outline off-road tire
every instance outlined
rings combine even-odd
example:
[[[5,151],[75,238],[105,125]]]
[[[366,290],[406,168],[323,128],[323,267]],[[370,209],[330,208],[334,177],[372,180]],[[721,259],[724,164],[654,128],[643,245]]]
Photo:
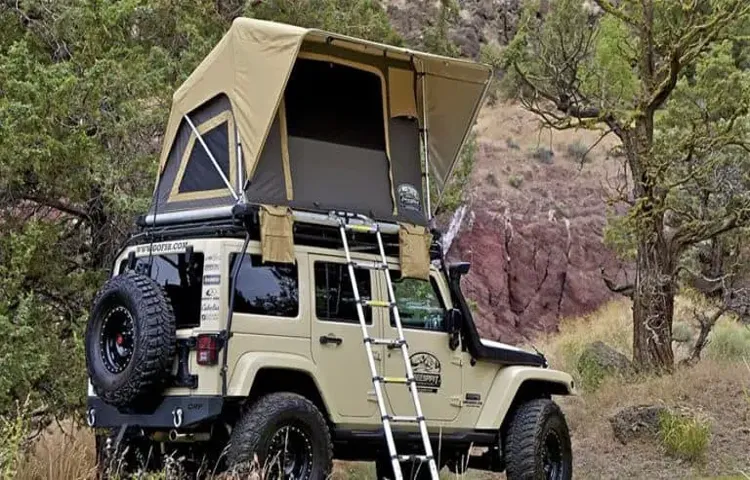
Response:
[[[504,446],[506,465],[506,473],[508,480],[567,480],[572,478],[572,453],[569,432],[564,416],[559,407],[551,399],[534,399],[524,403],[514,410],[504,440]],[[547,443],[550,438],[559,446],[559,462],[555,471],[545,471],[545,454],[549,455],[549,448]]]
[[[111,279],[102,287],[95,299],[87,328],[85,345],[88,374],[96,394],[105,402],[116,407],[130,407],[134,409],[146,404],[146,399],[157,400],[170,374],[176,347],[176,329],[174,313],[165,293],[152,279],[132,271],[128,271]],[[131,316],[133,325],[133,343],[130,361],[121,372],[113,373],[105,367],[100,337],[107,317],[115,309],[123,309]]]
[[[243,474],[252,467],[257,455],[257,466],[261,469],[268,468],[267,454],[272,437],[282,428],[292,425],[303,430],[307,436],[311,447],[312,463],[309,474],[299,480],[322,480],[328,478],[332,465],[333,449],[329,427],[325,419],[317,407],[310,401],[301,395],[285,392],[276,392],[261,397],[246,410],[233,428],[226,454],[229,471]]]

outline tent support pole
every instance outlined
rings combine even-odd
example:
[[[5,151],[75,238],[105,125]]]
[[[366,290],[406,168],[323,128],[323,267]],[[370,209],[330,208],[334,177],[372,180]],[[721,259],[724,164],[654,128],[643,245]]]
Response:
[[[230,182],[224,174],[215,158],[203,139],[201,135],[187,114],[184,117],[197,139],[204,149],[216,170],[236,201],[238,199],[238,195],[232,187]]]
[[[236,157],[237,161],[238,183],[238,188],[240,188],[240,200],[242,204],[246,203],[245,188],[243,169],[242,146],[238,128],[235,122],[236,146],[237,150]]]
[[[426,97],[426,73],[424,68],[424,64],[422,61],[422,71],[421,75],[422,89],[422,114],[423,118],[422,122],[423,126],[422,134],[424,158],[424,164],[425,192],[427,215],[428,222],[432,220],[429,169],[429,157],[428,134],[428,127]]]

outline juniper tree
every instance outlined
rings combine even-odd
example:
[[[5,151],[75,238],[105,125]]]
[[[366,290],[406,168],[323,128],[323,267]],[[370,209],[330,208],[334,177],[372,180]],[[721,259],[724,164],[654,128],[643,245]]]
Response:
[[[628,187],[618,191],[616,200],[627,204],[628,214],[610,224],[608,234],[633,254],[637,272],[633,287],[634,361],[642,369],[672,371],[671,331],[677,280],[683,254],[691,246],[745,225],[750,220],[748,108],[750,101],[750,74],[747,70],[745,42],[750,34],[750,4],[743,0],[555,0],[542,9],[533,2],[526,7],[517,34],[503,55],[505,91],[540,118],[547,127],[558,129],[597,129],[620,140]]]

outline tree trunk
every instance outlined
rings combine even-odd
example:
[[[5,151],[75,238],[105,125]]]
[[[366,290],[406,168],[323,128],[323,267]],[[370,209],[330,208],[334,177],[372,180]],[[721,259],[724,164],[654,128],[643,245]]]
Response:
[[[662,242],[642,241],[638,248],[636,284],[633,306],[633,345],[634,365],[641,371],[664,373],[672,373],[674,366],[674,358],[672,348],[672,326],[674,307],[675,285],[671,257],[668,247]]]

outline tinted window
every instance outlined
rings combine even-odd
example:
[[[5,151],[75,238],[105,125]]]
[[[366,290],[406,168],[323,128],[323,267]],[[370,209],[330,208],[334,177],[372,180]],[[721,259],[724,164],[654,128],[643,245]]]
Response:
[[[237,277],[237,284],[235,289],[234,312],[251,314],[286,317],[297,317],[299,310],[298,289],[298,269],[296,265],[268,263],[263,263],[260,255],[245,255]],[[240,254],[232,254],[230,260],[230,276],[234,271],[235,262],[239,260]],[[232,286],[230,277],[230,289]]]
[[[210,159],[206,151],[198,139],[196,137],[179,188],[180,193],[219,189],[227,188],[225,184]],[[224,122],[201,135],[206,144],[226,177],[230,178],[228,136],[228,123]]]
[[[399,272],[391,271],[395,296],[403,328],[434,330],[440,331],[444,330],[444,316],[445,310],[436,284],[432,280],[428,281],[419,279],[407,278],[396,278]],[[395,325],[395,320],[391,314],[391,325]]]
[[[359,323],[354,296],[347,265],[338,263],[315,262],[314,269],[316,295],[315,304],[317,319]],[[355,269],[355,275],[357,282],[357,286],[360,297],[364,299],[371,299],[370,270]],[[372,324],[371,307],[364,307],[365,323]]]
[[[299,59],[295,64],[287,86],[285,97],[288,134],[291,136],[309,138],[327,142],[378,150],[385,150],[382,90],[380,77],[374,73],[330,62]]]
[[[151,263],[151,270],[150,277],[165,289],[175,314],[177,328],[193,327],[200,325],[200,314],[202,291],[202,277],[204,258],[203,253],[193,253],[189,265],[186,254],[178,254],[154,256],[152,260],[147,256],[137,258],[134,269],[138,272],[148,275],[148,268]],[[127,259],[120,263],[119,274],[123,273],[127,266]]]

